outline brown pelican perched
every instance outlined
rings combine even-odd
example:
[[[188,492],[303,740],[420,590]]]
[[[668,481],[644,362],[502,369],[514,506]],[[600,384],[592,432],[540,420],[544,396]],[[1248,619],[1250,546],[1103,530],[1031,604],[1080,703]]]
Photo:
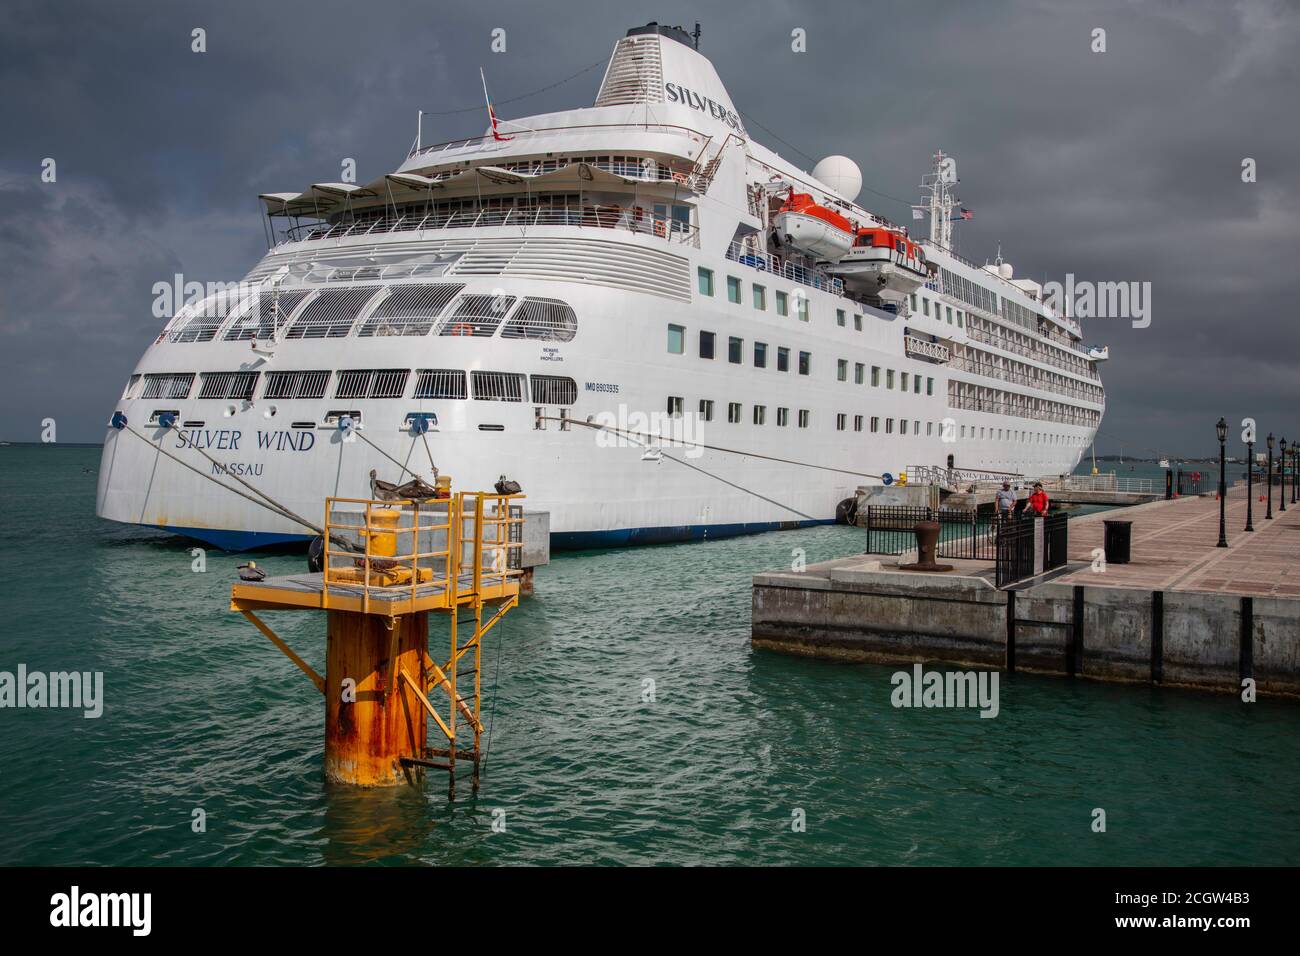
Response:
[[[495,484],[494,487],[497,493],[503,495],[511,495],[521,493],[521,487],[519,483],[509,479],[503,474]]]
[[[423,501],[436,497],[437,490],[417,476],[404,484],[398,485],[379,479],[376,470],[372,469],[369,474],[372,498],[385,501],[396,501],[400,500]]]
[[[264,580],[266,577],[266,572],[258,567],[255,562],[251,561],[246,564],[238,566],[237,570],[239,578],[244,581],[253,582]]]

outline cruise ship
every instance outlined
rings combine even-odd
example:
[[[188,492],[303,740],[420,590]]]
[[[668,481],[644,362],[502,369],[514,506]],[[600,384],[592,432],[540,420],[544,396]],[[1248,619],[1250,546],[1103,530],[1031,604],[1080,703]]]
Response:
[[[925,239],[858,204],[862,174],[850,159],[831,155],[807,171],[753,139],[694,31],[650,23],[616,41],[593,106],[504,120],[491,110],[484,136],[428,145],[421,130],[400,167],[370,182],[327,182],[262,196],[269,249],[243,280],[177,307],[132,372],[107,428],[97,494],[97,512],[106,519],[161,528],[231,550],[312,538],[327,496],[369,497],[371,473],[394,483],[441,473],[462,489],[490,489],[502,475],[521,483],[530,508],[549,512],[553,547],[582,548],[716,537],[827,522],[855,491],[928,466],[1024,475],[1065,474],[1090,446],[1105,407],[1098,367],[1108,351],[1085,345],[1077,321],[1048,307],[1041,287],[1000,261],[980,266],[953,252],[953,224],[962,218],[950,156],[933,155],[913,218],[929,218]]]

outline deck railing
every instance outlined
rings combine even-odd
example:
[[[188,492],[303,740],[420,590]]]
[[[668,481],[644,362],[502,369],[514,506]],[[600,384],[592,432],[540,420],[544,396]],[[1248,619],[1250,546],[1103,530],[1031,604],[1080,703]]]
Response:
[[[736,240],[729,244],[725,258],[764,272],[770,273],[800,284],[839,295],[843,295],[843,282],[815,269],[797,265],[772,254],[756,252]]]
[[[494,209],[381,217],[333,223],[310,223],[283,230],[278,245],[293,242],[356,239],[395,233],[498,227],[567,226],[628,232],[659,237],[671,242],[700,246],[697,227],[670,218],[658,217],[642,209],[606,206],[581,207],[553,207]]]

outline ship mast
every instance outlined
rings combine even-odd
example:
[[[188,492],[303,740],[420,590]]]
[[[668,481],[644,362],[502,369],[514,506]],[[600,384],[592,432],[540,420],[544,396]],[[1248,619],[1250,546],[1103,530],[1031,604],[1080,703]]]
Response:
[[[941,248],[951,251],[953,210],[961,208],[954,191],[957,181],[955,161],[940,150],[934,154],[934,164],[930,172],[924,176],[921,185],[922,203],[914,208],[929,213],[929,237],[931,242]]]

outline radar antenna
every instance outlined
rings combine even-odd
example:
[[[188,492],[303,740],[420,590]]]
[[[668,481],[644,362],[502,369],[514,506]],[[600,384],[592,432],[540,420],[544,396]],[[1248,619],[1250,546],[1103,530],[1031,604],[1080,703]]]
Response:
[[[924,176],[921,186],[922,198],[921,204],[912,208],[929,214],[929,240],[941,248],[951,251],[953,210],[961,208],[955,194],[955,186],[960,181],[956,175],[955,160],[940,150],[934,154],[934,164],[930,172]]]

